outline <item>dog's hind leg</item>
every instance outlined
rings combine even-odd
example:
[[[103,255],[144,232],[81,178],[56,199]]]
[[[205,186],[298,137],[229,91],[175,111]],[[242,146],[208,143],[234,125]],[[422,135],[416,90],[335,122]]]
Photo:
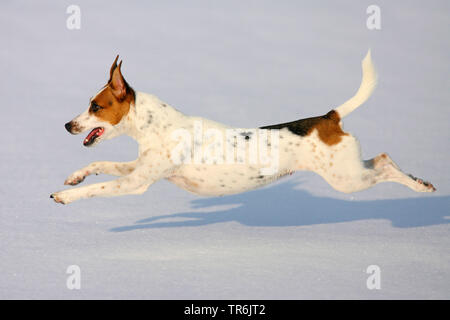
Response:
[[[107,174],[115,176],[124,176],[131,173],[136,167],[137,160],[127,162],[116,162],[104,161],[94,162],[83,168],[72,173],[65,181],[64,185],[76,185],[80,183],[88,176],[92,174]]]
[[[374,158],[369,160],[364,161],[364,165],[366,168],[374,170],[375,174],[374,178],[376,183],[387,182],[394,182],[402,184],[417,192],[432,192],[437,191],[432,184],[421,179],[413,176],[409,174],[405,174],[399,167],[386,153],[382,153]]]
[[[328,157],[325,156],[326,161],[322,160],[316,160],[317,166],[314,171],[320,175],[335,189],[342,192],[349,193],[360,191],[371,187],[382,182],[394,182],[402,184],[418,192],[432,192],[436,190],[432,184],[404,173],[392,160],[385,152],[369,160],[362,160],[360,155],[359,144],[354,137],[349,135],[344,138],[345,142],[342,147],[338,145],[329,149]]]

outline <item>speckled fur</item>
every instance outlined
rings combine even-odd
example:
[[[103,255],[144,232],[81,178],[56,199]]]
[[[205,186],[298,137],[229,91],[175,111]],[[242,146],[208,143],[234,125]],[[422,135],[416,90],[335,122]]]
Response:
[[[115,180],[62,191],[52,194],[55,201],[66,204],[82,198],[115,196],[130,194],[140,194],[146,191],[149,186],[160,179],[166,179],[184,189],[196,194],[206,196],[218,196],[243,192],[263,186],[295,171],[307,170],[315,172],[321,176],[335,189],[346,193],[362,190],[384,181],[398,182],[416,191],[427,192],[436,190],[431,184],[402,172],[396,164],[384,153],[365,161],[361,159],[359,143],[355,137],[342,131],[340,118],[358,107],[347,102],[336,110],[334,129],[323,130],[316,120],[307,128],[277,125],[260,130],[276,130],[279,136],[278,153],[277,158],[278,170],[270,175],[261,175],[262,164],[250,163],[247,158],[243,163],[208,163],[203,159],[198,162],[175,164],[171,157],[171,153],[177,145],[171,134],[176,130],[183,129],[195,136],[195,123],[201,122],[203,133],[209,129],[216,129],[225,136],[225,130],[232,128],[214,121],[185,115],[153,95],[137,92],[129,111],[117,125],[106,127],[108,138],[127,133],[139,143],[139,157],[134,161],[124,163],[110,162],[95,162],[75,172],[66,179],[65,184],[76,185],[85,179],[87,175],[103,173],[118,176]],[[366,73],[360,89],[352,99],[360,104],[366,100],[372,91],[364,87]],[[255,129],[246,129],[242,132],[245,137],[245,148],[249,148],[250,141],[255,138]],[[91,127],[99,126],[99,122],[90,118],[88,113],[84,113],[78,119]],[[236,148],[232,141],[226,141],[229,147]],[[328,137],[339,132],[338,139]],[[361,87],[365,90],[362,98]],[[264,142],[270,146],[270,140]]]

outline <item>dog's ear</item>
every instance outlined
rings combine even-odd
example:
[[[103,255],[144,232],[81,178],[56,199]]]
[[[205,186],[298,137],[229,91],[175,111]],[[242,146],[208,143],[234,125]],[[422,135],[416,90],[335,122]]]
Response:
[[[113,73],[117,66],[117,62],[119,57],[119,55],[117,55],[110,69],[110,78],[108,82],[109,82],[113,79],[112,78]]]
[[[119,100],[121,100],[126,96],[127,90],[127,84],[125,80],[122,75],[121,70],[122,61],[120,61],[120,63],[111,72],[111,78],[109,82],[109,84],[115,97]]]

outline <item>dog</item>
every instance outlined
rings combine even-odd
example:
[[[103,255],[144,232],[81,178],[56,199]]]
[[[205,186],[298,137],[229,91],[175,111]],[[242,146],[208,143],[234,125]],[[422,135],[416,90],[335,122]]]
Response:
[[[83,141],[84,146],[91,147],[105,140],[124,134],[131,136],[139,143],[139,157],[132,162],[95,162],[71,174],[65,181],[65,185],[77,185],[90,175],[102,173],[120,177],[114,180],[56,192],[49,196],[58,203],[67,204],[83,198],[116,196],[131,194],[143,194],[151,184],[161,179],[166,179],[186,190],[202,196],[218,196],[243,192],[263,186],[295,171],[308,170],[317,173],[336,190],[347,193],[363,190],[382,182],[398,182],[417,192],[432,192],[436,190],[432,184],[403,172],[385,152],[369,160],[362,160],[358,140],[352,135],[342,130],[342,119],[364,103],[372,93],[376,85],[376,75],[369,50],[362,62],[362,79],[360,87],[354,96],[343,104],[324,115],[280,124],[239,130],[211,120],[185,115],[153,95],[134,91],[127,83],[121,72],[122,61],[117,65],[118,55],[110,68],[110,76],[106,85],[91,99],[87,110],[66,124],[65,128],[72,134],[90,131]],[[271,149],[273,168],[268,170],[267,161],[263,163],[255,153]],[[227,138],[220,141],[204,134],[208,132]],[[210,153],[212,144],[217,147]],[[221,151],[228,150],[227,157]]]

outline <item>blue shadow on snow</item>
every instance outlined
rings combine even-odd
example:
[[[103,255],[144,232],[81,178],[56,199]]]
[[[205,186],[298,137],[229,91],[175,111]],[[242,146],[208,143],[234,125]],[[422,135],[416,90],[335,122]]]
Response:
[[[244,225],[269,227],[300,226],[378,219],[390,220],[394,227],[403,228],[426,226],[449,223],[450,207],[450,196],[440,196],[368,201],[352,201],[321,197],[316,197],[301,189],[294,189],[298,182],[290,180],[286,182],[244,193],[221,197],[201,198],[192,201],[192,209],[224,205],[237,205],[230,209],[218,210],[207,212],[187,212],[156,216],[137,221],[134,225],[118,227],[109,230],[115,232],[121,232],[139,229],[181,227],[199,226],[234,221]],[[173,218],[189,219],[184,221],[163,222],[158,220]]]

